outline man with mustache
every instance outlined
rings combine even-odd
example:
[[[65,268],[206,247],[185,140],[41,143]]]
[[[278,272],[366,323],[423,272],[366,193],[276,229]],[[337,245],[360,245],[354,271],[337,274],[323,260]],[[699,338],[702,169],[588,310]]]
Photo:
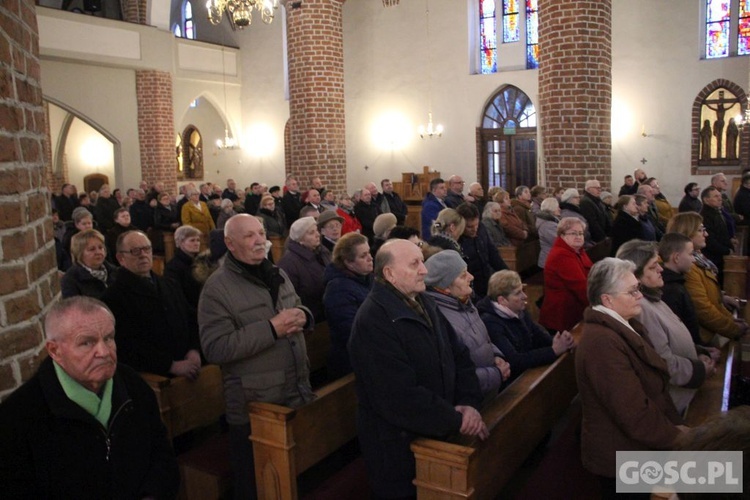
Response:
[[[11,395],[0,407],[0,483],[5,498],[175,498],[179,485],[178,466],[161,421],[154,394],[137,373],[125,365],[118,365],[115,338],[115,318],[103,303],[93,298],[79,296],[56,302],[45,317],[46,350],[48,354],[33,377]]]
[[[227,421],[229,425],[230,459],[235,478],[234,497],[245,499],[256,498],[252,444],[248,439],[251,430],[246,405],[252,401],[262,401],[290,407],[298,407],[314,398],[310,384],[306,345],[303,331],[313,329],[313,316],[309,309],[303,306],[288,276],[266,258],[266,232],[259,219],[246,213],[229,218],[225,227],[225,241],[228,251],[222,264],[205,283],[198,306],[201,346],[208,362],[220,365],[223,374]]]

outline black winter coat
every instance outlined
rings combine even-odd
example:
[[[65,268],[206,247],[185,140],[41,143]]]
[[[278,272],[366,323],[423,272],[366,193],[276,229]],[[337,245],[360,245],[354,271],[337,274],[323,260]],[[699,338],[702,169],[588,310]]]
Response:
[[[721,210],[706,206],[704,206],[700,214],[703,218],[703,223],[708,233],[706,237],[706,247],[700,251],[713,262],[719,269],[719,277],[721,282],[723,266],[723,257],[730,254],[733,249],[730,233],[727,223]]]
[[[662,290],[662,301],[666,303],[669,307],[682,321],[689,330],[694,343],[700,345],[704,343],[700,336],[700,327],[696,312],[694,305],[685,285],[685,276],[663,267],[662,277],[664,282]]]
[[[349,345],[350,360],[355,373],[358,402],[357,422],[359,439],[371,484],[376,495],[388,498],[414,496],[415,459],[409,445],[416,436],[445,437],[460,430],[462,418],[453,406],[468,405],[480,409],[482,396],[475,370],[467,348],[458,339],[452,328],[438,310],[433,300],[422,293],[421,297],[432,327],[386,285],[376,280],[371,291],[356,316]]]
[[[192,273],[194,258],[189,255],[179,248],[176,248],[174,256],[165,266],[164,273],[164,277],[175,282],[182,291],[192,309],[192,314],[196,314],[201,291],[203,285],[194,278]]]
[[[487,294],[488,282],[493,273],[508,268],[506,264],[500,256],[496,247],[492,242],[486,228],[483,224],[479,224],[476,238],[462,236],[459,241],[464,258],[467,261],[469,273],[474,276],[473,287],[477,300],[483,297]]]
[[[197,322],[182,292],[172,281],[161,278],[152,272],[151,279],[139,277],[123,267],[116,272],[115,282],[107,290],[101,299],[112,311],[116,319],[116,339],[119,361],[128,365],[137,370],[168,376],[172,361],[182,360],[190,349],[200,350]]]
[[[644,235],[643,226],[640,221],[621,209],[614,221],[612,228],[612,242],[611,255],[615,256],[617,251],[622,244],[633,239],[642,239]]]
[[[558,358],[552,348],[552,338],[544,328],[534,322],[525,311],[520,318],[505,318],[498,315],[489,297],[485,297],[477,305],[480,317],[485,324],[491,340],[502,352],[506,361],[511,365],[511,381],[516,378],[527,369],[552,363]]]
[[[17,499],[138,499],[148,497],[167,499],[176,497],[180,479],[176,460],[167,438],[153,392],[128,366],[118,365],[113,381],[112,410],[108,429],[66,396],[56,376],[51,357],[43,361],[34,377],[13,393],[0,407],[0,483],[3,497]]]
[[[331,342],[327,363],[328,375],[332,380],[342,377],[352,371],[347,346],[350,336],[353,322],[359,308],[367,297],[372,287],[373,279],[372,274],[363,276],[355,274],[347,270],[343,270],[333,264],[329,264],[326,268],[324,277],[326,284],[323,300],[330,332]]]
[[[595,197],[587,192],[584,192],[580,202],[580,212],[586,218],[591,236],[592,242],[601,242],[611,234],[612,227],[612,222],[604,204],[598,197]]]
[[[100,280],[92,276],[90,272],[79,264],[75,264],[69,268],[61,280],[61,290],[63,299],[75,296],[86,296],[99,299],[113,282],[116,268],[104,260],[103,265],[108,271],[106,284]]]

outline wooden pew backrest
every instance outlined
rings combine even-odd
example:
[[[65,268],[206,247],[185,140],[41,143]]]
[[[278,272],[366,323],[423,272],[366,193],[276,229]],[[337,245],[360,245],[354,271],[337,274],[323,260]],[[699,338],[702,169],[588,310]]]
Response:
[[[268,403],[254,402],[249,405],[252,434],[250,438],[253,443],[258,498],[291,500],[297,498],[297,476],[335,451],[356,436],[356,409],[357,403],[353,373],[325,386],[316,392],[316,399],[298,409],[293,409]]]
[[[222,375],[219,367],[215,365],[206,365],[201,370],[199,377],[194,381],[181,377],[170,378],[148,373],[140,373],[143,378],[155,392],[162,419],[166,427],[170,439],[185,433],[191,430],[211,425],[216,422],[225,411]]]
[[[463,436],[455,436],[447,441],[422,438],[415,440],[411,447],[417,462],[415,481],[419,499],[474,499],[495,498],[527,457],[564,413],[577,393],[573,354],[567,352],[550,365],[534,368],[526,371],[482,410],[482,416],[490,431],[490,437],[485,441]],[[577,339],[580,335],[580,325],[572,332]]]

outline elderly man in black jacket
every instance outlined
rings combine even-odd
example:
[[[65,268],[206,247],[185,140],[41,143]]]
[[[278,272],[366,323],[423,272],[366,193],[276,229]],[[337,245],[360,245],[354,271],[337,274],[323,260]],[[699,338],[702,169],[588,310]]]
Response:
[[[595,243],[601,242],[611,234],[612,226],[612,221],[603,202],[601,201],[600,197],[602,190],[599,180],[591,179],[585,182],[585,191],[581,199],[579,207],[581,212],[586,219],[591,236],[591,241]]]
[[[136,373],[126,366],[117,364],[114,317],[104,304],[90,297],[74,297],[56,303],[47,314],[45,324],[47,358],[42,362],[36,374],[0,406],[0,482],[3,498],[68,498],[91,499],[116,498],[175,498],[180,480],[177,463],[166,436],[153,392]]]
[[[370,293],[355,317],[349,344],[351,363],[355,373],[358,408],[357,420],[359,439],[372,487],[377,497],[394,498],[414,496],[415,461],[409,443],[418,435],[443,437],[456,432],[486,438],[488,431],[477,409],[482,399],[479,383],[467,349],[457,338],[451,326],[438,311],[434,302],[423,293],[425,289],[424,278],[427,273],[419,247],[406,240],[388,240],[376,255],[375,270],[376,280]]]
[[[196,313],[191,311],[183,292],[176,284],[157,275],[152,272],[153,259],[151,244],[145,234],[139,231],[129,231],[119,236],[116,246],[116,257],[121,266],[116,275],[113,285],[108,288],[102,298],[112,311],[117,321],[117,331],[120,360],[136,370],[167,376],[185,376],[193,379],[199,374],[201,363]]]

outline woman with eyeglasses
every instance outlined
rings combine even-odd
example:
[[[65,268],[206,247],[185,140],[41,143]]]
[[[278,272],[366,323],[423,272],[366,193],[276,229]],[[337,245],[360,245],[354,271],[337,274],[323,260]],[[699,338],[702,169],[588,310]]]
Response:
[[[589,305],[586,293],[586,282],[592,263],[584,249],[586,224],[576,217],[563,217],[557,225],[557,236],[546,260],[544,270],[544,298],[540,312],[539,323],[552,332],[561,332],[572,329],[582,318],[584,309]]]
[[[621,246],[617,254],[618,258],[633,262],[635,266],[634,275],[638,279],[643,297],[641,301],[641,313],[636,317],[644,327],[646,336],[657,352],[667,364],[670,377],[670,394],[679,413],[683,415],[699,386],[716,371],[715,362],[720,352],[716,349],[708,350],[704,348],[697,350],[689,329],[661,298],[664,282],[656,243],[639,240],[633,240]]]
[[[685,286],[693,303],[700,327],[700,340],[703,345],[712,345],[717,346],[724,342],[719,337],[730,339],[736,339],[748,332],[748,325],[744,320],[734,318],[732,312],[739,310],[739,299],[727,295],[721,290],[717,274],[718,270],[715,264],[701,252],[705,248],[707,232],[700,214],[693,212],[685,212],[674,215],[667,227],[667,233],[677,233],[689,237],[693,245],[693,252],[694,262],[689,271],[684,274]]]
[[[663,450],[673,448],[679,435],[686,429],[669,393],[669,372],[667,364],[659,355],[646,338],[646,332],[636,318],[642,311],[642,296],[637,279],[633,273],[636,266],[632,262],[610,257],[594,264],[588,277],[588,299],[591,305],[584,313],[583,330],[575,355],[575,373],[582,406],[581,455],[583,465],[589,471],[599,476],[602,487],[602,498],[615,498],[616,451],[621,450]]]

